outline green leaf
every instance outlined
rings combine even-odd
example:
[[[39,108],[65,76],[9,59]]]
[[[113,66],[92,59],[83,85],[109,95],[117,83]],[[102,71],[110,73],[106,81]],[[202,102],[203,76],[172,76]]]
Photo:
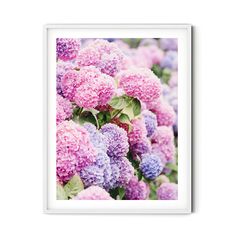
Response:
[[[96,115],[95,115],[90,111],[86,111],[88,110],[84,111],[83,111],[79,117],[79,123],[82,125],[87,122],[90,123],[91,123],[98,127],[98,121]]]
[[[156,76],[160,78],[162,75],[162,69],[159,67],[161,66],[159,66],[155,64],[154,64],[151,69]]]
[[[129,105],[122,110],[122,113],[127,115],[129,118],[129,120],[135,119],[134,118],[133,106],[131,102]]]
[[[139,181],[142,180],[142,174],[140,170],[137,171],[138,179]]]
[[[121,97],[116,97],[112,98],[112,99],[109,103],[109,104],[112,108],[120,110],[126,107],[127,103],[126,98],[123,96],[119,96]]]
[[[165,166],[168,168],[172,170],[177,172],[178,170],[178,166],[172,163],[169,163]]]
[[[141,102],[136,98],[135,97],[132,101],[133,111],[134,116],[138,116],[141,112]]]
[[[99,125],[99,127],[103,126],[104,124],[109,123],[111,119],[111,115],[110,112],[106,111],[102,111],[97,114],[97,118]]]
[[[58,184],[57,185],[57,200],[68,200],[67,194],[66,193],[64,190],[62,185]]]
[[[81,179],[78,175],[74,175],[68,183],[64,186],[64,190],[65,192],[69,198],[73,198],[75,196],[81,191],[85,188],[84,187],[83,183]]]
[[[120,199],[121,200],[124,198],[125,194],[125,189],[123,188],[119,188],[118,191]]]
[[[171,76],[171,72],[170,69],[166,68],[164,70],[163,68],[161,80],[165,83],[168,84],[169,80]]]
[[[127,116],[127,114],[121,113],[121,115],[119,117],[120,122],[128,124],[132,125],[131,124],[128,114]]]

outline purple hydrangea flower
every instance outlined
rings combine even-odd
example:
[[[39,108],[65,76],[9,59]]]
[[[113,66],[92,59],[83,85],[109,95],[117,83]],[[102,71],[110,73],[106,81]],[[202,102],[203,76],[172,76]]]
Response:
[[[150,155],[149,153],[147,154],[142,155],[142,159],[140,165],[140,169],[145,178],[153,180],[154,179],[161,173],[163,169],[163,165],[158,155],[154,154],[151,153]]]
[[[149,139],[148,138],[144,138],[142,141],[135,143],[131,146],[132,153],[134,154],[141,155],[147,153],[151,151],[151,143]]]
[[[127,185],[130,180],[134,175],[134,168],[127,158],[125,157],[122,158],[115,161],[119,169],[120,174],[118,184],[121,187],[123,187]]]
[[[158,200],[177,200],[178,198],[178,185],[174,183],[162,183],[160,187],[157,190],[157,196]]]
[[[62,38],[58,38],[56,39],[56,43],[57,59],[59,59],[65,61],[67,61],[75,59],[77,55],[79,50],[80,50],[81,44],[80,39]]]
[[[127,155],[129,149],[128,140],[127,134],[125,130],[121,128],[114,124],[108,123],[110,124],[105,124],[100,130],[103,135],[106,136],[108,143],[108,149],[107,153],[111,158],[118,159],[123,157]]]
[[[133,177],[129,182],[125,189],[125,198],[128,200],[146,200],[148,198],[150,191],[149,186],[143,181],[138,181],[138,179],[137,177]]]
[[[149,137],[156,131],[158,123],[157,125],[157,119],[155,114],[148,110],[144,110],[142,113],[142,114],[144,118],[146,128],[147,132],[147,137]]]

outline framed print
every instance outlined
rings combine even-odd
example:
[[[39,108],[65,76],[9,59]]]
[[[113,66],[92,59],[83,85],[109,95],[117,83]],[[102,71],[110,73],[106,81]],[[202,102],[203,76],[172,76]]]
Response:
[[[191,26],[182,24],[170,25],[147,24],[133,25],[104,25],[77,24],[59,25],[45,25],[44,32],[45,39],[44,70],[44,105],[45,109],[44,132],[44,212],[49,213],[129,213],[148,214],[191,213]]]

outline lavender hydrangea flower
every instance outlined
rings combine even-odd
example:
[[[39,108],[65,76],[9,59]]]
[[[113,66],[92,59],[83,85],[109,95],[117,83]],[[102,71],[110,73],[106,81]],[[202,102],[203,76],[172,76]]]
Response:
[[[106,136],[108,143],[108,148],[107,153],[111,158],[118,159],[123,157],[127,155],[129,149],[128,140],[127,134],[125,130],[121,128],[114,124],[109,123],[109,124],[104,125],[100,130],[103,135]]]
[[[146,154],[142,155],[142,159],[140,165],[140,169],[145,178],[153,180],[154,179],[162,172],[163,168],[163,167],[162,163],[160,159],[157,155],[150,153],[151,154]]]
[[[148,110],[144,110],[142,113],[142,114],[144,118],[146,128],[147,132],[147,137],[149,137],[156,131],[158,123],[157,125],[157,119],[155,114]]]
[[[143,181],[138,181],[138,179],[137,177],[133,177],[129,182],[127,186],[125,188],[125,198],[128,200],[146,200],[148,198],[150,191],[149,186]]]
[[[162,60],[160,64],[161,68],[168,68],[172,70],[177,70],[178,68],[178,53],[175,51],[168,51]]]
[[[102,151],[107,152],[108,144],[106,137],[100,132],[96,129],[95,125],[94,125],[90,123],[85,123],[84,126],[84,128],[88,131],[90,135],[90,139],[92,143],[97,149],[101,149]]]
[[[162,183],[160,187],[158,188],[157,192],[157,196],[158,200],[177,200],[178,198],[178,185],[174,183]]]
[[[98,186],[102,187],[103,185],[104,179],[103,174],[103,170],[97,166],[96,165],[92,165],[84,168],[80,171],[80,176],[85,187],[94,186]]]
[[[164,38],[160,39],[160,47],[164,50],[177,50],[178,48],[178,40],[175,38]]]
[[[56,39],[56,43],[57,59],[59,59],[65,61],[71,60],[75,59],[81,46],[81,43],[79,39],[62,38],[58,38]]]
[[[63,76],[67,71],[72,70],[75,68],[74,62],[73,64],[71,61],[67,62],[61,61],[57,63],[56,74],[56,85],[57,93],[63,96],[63,94],[61,86],[61,81]]]

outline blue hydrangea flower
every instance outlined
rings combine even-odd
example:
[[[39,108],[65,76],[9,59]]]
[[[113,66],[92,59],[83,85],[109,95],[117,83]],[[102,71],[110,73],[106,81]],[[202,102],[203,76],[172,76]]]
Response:
[[[109,156],[110,157],[115,159],[119,159],[127,155],[127,154],[129,150],[128,139],[126,131],[123,129],[114,124],[109,123],[109,124],[104,125],[100,130],[103,135],[106,136],[108,143],[108,148],[107,153]]]
[[[163,169],[163,165],[161,161],[161,160],[157,154],[151,154],[150,153],[142,155],[142,160],[140,164],[140,169],[142,173],[145,178],[153,180],[154,179],[161,173]]]
[[[84,123],[84,128],[88,131],[90,135],[90,139],[95,148],[99,149],[105,152],[107,152],[108,144],[107,139],[103,134],[98,131],[94,125],[90,123],[86,123],[85,125]]]
[[[168,51],[165,56],[162,60],[160,65],[162,69],[163,68],[168,68],[174,70],[176,70],[178,67],[178,53],[175,51]]]
[[[157,119],[155,114],[148,110],[145,110],[142,112],[144,119],[147,132],[147,137],[149,137],[156,131],[158,123],[157,125]]]

